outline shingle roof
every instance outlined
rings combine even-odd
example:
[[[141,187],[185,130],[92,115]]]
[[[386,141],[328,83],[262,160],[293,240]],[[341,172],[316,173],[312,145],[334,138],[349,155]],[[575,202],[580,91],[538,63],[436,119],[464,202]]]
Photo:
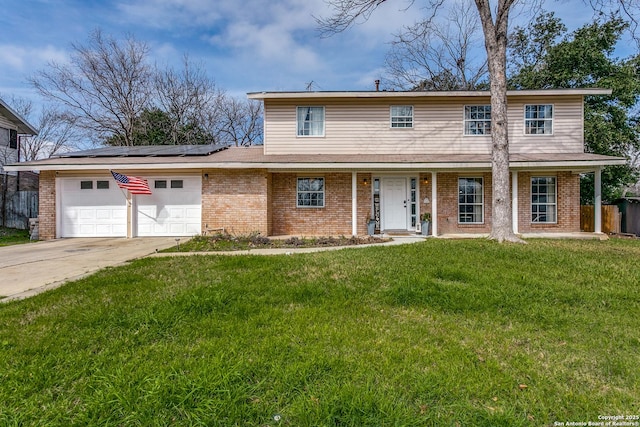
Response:
[[[205,155],[189,156],[115,156],[104,157],[87,156],[83,157],[71,156],[46,159],[7,166],[8,170],[101,170],[113,168],[146,169],[196,169],[219,168],[239,169],[246,168],[265,168],[273,170],[320,169],[346,170],[357,169],[362,170],[423,169],[489,169],[491,165],[490,154],[433,154],[413,155],[397,154],[393,155],[385,154],[332,155],[314,154],[265,155],[262,146],[252,147],[232,147]],[[510,154],[511,168],[537,168],[546,167],[579,169],[612,164],[624,164],[626,159],[589,153],[557,153],[553,154]]]
[[[37,135],[38,131],[23,118],[7,104],[0,98],[0,115],[3,115],[5,117],[15,125],[19,134],[33,135]]]

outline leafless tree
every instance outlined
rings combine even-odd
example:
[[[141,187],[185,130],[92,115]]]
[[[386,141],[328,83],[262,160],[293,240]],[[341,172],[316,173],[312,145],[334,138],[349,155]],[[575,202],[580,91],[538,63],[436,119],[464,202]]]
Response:
[[[507,89],[506,66],[507,33],[509,18],[509,13],[516,0],[496,0],[495,17],[489,0],[475,0],[483,31],[488,64],[492,114],[491,125],[492,147],[492,221],[490,238],[500,241],[522,242],[513,232],[509,180],[509,154],[507,112]],[[361,18],[365,19],[386,0],[329,0],[336,13],[328,19],[321,19],[319,23],[322,30],[330,32],[342,31]],[[444,4],[444,0],[426,0],[426,10],[431,12],[425,22],[430,23]]]
[[[474,90],[482,80],[487,78],[487,64],[484,55],[479,58],[472,56],[481,49],[483,40],[477,13],[459,3],[449,11],[445,21],[426,20],[406,28],[403,32],[395,36],[385,60],[387,75],[383,80],[391,88],[403,90]]]
[[[197,129],[211,129],[216,127],[215,123],[219,120],[219,108],[225,93],[217,89],[214,82],[208,77],[201,64],[194,64],[190,62],[188,56],[184,55],[183,68],[178,72],[172,68],[156,69],[154,81],[154,88],[159,109],[168,113],[171,121],[170,135],[172,144],[188,144],[195,143],[196,135],[189,139],[189,133],[185,133],[184,129],[190,127]]]
[[[505,241],[523,242],[513,232],[509,174],[509,145],[508,134],[506,61],[509,15],[518,0],[474,0],[482,27],[487,58],[492,111],[491,126],[492,148],[492,221],[490,238],[500,242]],[[388,0],[326,0],[335,12],[331,17],[318,19],[320,29],[325,35],[343,31],[359,21],[368,19],[373,12]],[[637,0],[586,0],[595,10],[618,5],[637,23],[637,15],[640,11]],[[445,0],[424,0],[424,7],[428,14],[426,22],[431,22],[445,4]],[[535,2],[530,7],[537,10],[540,5]]]
[[[134,145],[134,121],[149,104],[151,97],[151,87],[152,69],[147,62],[149,49],[146,44],[128,35],[124,40],[117,40],[109,36],[104,36],[100,30],[95,30],[90,36],[87,44],[73,44],[70,62],[66,64],[50,62],[47,69],[37,72],[30,80],[33,86],[46,98],[63,106],[64,115],[80,128],[87,131],[87,136],[95,141],[100,142],[115,135],[125,145]]]
[[[20,161],[29,161],[51,157],[56,154],[74,150],[79,148],[80,136],[73,117],[68,117],[49,104],[43,104],[38,115],[34,110],[33,102],[24,98],[12,97],[12,105],[19,114],[33,124],[38,131],[38,135],[20,136]]]
[[[262,125],[262,105],[259,101],[230,97],[226,97],[222,103],[221,108],[220,127],[218,131],[219,139],[221,142],[237,146],[245,146],[261,144],[263,132]]]

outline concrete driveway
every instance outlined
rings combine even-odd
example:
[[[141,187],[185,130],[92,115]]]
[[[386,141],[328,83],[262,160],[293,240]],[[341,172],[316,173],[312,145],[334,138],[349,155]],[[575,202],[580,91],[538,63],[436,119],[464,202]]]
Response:
[[[29,297],[43,291],[57,287],[68,281],[75,280],[93,273],[100,269],[125,263],[127,261],[145,256],[175,245],[175,238],[170,237],[124,239],[122,238],[71,238],[0,247],[0,298],[0,302]],[[181,243],[189,239],[181,238]]]

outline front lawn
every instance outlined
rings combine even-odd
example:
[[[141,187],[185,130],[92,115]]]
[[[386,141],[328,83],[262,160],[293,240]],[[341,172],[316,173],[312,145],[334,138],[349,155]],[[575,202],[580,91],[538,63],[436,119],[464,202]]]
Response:
[[[389,247],[383,246],[287,256],[202,256],[146,259],[102,272],[31,299],[0,304],[0,425],[141,425],[280,426],[536,426],[570,422],[597,422],[603,416],[640,414],[640,243],[636,241],[530,241],[528,245],[502,245],[484,240],[429,240],[417,244]]]
[[[29,231],[27,230],[14,229],[10,228],[0,227],[0,246],[6,246],[15,244],[30,243]]]

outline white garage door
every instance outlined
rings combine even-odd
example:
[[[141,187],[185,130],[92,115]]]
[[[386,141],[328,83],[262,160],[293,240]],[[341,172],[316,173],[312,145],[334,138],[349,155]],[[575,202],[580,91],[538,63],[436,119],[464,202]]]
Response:
[[[200,176],[188,176],[184,177],[144,177],[148,180],[152,195],[135,195],[136,203],[137,236],[192,236],[201,233],[201,190],[202,186]]]
[[[107,178],[85,177],[87,178],[59,178],[60,237],[126,237],[127,223],[126,196],[118,187],[113,179]]]

